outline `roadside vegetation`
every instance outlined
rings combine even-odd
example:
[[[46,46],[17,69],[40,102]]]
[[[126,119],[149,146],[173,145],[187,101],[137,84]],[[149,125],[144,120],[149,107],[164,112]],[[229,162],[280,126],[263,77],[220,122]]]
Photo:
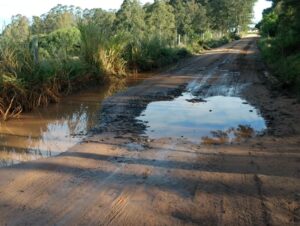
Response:
[[[260,30],[262,37],[260,41],[260,48],[265,59],[272,70],[279,80],[282,87],[287,89],[295,93],[300,97],[300,4],[298,0],[273,0],[273,4],[271,8],[265,10],[263,14],[263,19],[257,26]]]
[[[29,111],[35,107],[44,106],[52,102],[57,102],[61,96],[75,91],[83,86],[91,83],[113,81],[125,77],[129,72],[153,70],[175,62],[193,52],[198,52],[224,44],[237,37],[239,33],[247,29],[252,17],[252,10],[255,0],[216,0],[212,1],[200,0],[187,1],[183,0],[156,0],[151,4],[142,5],[136,0],[125,0],[119,11],[107,11],[100,9],[83,10],[73,6],[58,5],[47,13],[30,19],[20,15],[13,16],[11,23],[4,28],[0,36],[0,117],[5,120],[18,115],[24,111]]]

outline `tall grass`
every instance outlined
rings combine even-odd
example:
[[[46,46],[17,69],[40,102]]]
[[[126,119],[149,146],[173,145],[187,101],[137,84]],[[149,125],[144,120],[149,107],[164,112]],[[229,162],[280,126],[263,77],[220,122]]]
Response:
[[[300,55],[297,51],[297,48],[292,49],[287,51],[289,45],[289,41],[284,41],[277,37],[268,37],[266,38],[262,38],[259,42],[259,46],[261,50],[264,59],[265,59],[275,75],[280,81],[280,86],[283,88],[289,89],[299,97],[300,97]],[[294,42],[290,41],[292,43]],[[296,49],[296,51],[293,50]]]
[[[23,110],[23,101],[20,97],[25,94],[25,89],[24,84],[19,77],[19,72],[22,71],[24,66],[30,67],[30,62],[25,62],[26,58],[25,57],[23,63],[19,62],[18,55],[25,55],[20,53],[20,49],[15,46],[11,45],[7,41],[5,42],[3,41],[0,46],[0,116],[5,120],[9,118],[20,114]]]
[[[79,84],[82,79],[88,77],[84,64],[79,60],[66,54],[55,57],[53,53],[49,58],[46,53],[46,57],[41,57],[39,62],[35,62],[33,49],[32,48],[32,36],[22,43],[15,43],[14,40],[0,38],[0,117],[4,120],[18,116],[21,112],[31,110],[34,108],[47,105],[52,102],[58,102],[62,94],[69,93],[74,86]],[[63,55],[68,57],[60,57]]]
[[[152,36],[143,38],[140,42],[135,44],[133,43],[127,46],[127,51],[125,56],[128,62],[129,67],[134,70],[143,71],[147,71],[156,69],[175,62],[182,58],[189,56],[190,52],[183,48],[172,47],[168,45],[166,41],[157,36],[153,35]]]
[[[107,79],[113,79],[113,77],[117,77],[126,75],[126,63],[127,63],[123,57],[123,54],[126,43],[125,39],[125,35],[121,33],[115,34],[111,36],[107,36],[107,32],[103,32],[95,23],[89,22],[82,22],[78,25],[81,32],[81,47],[83,59],[94,69],[94,72],[103,75],[105,75]]]
[[[123,56],[126,43],[121,33],[112,37],[105,36],[93,23],[80,24],[78,32],[74,29],[60,30],[53,32],[48,35],[42,35],[31,37],[22,42],[16,42],[12,39],[0,37],[0,117],[4,120],[17,116],[24,111],[29,111],[37,107],[45,106],[53,102],[58,102],[61,96],[68,94],[76,90],[84,84],[88,84],[94,81],[100,81],[106,78],[112,80],[119,77],[123,77],[126,73],[126,62]],[[33,47],[33,40],[38,40],[39,46],[37,51]],[[79,42],[77,43],[77,34],[79,34]],[[77,46],[81,48],[77,51]],[[39,54],[37,58],[35,54]]]
[[[162,39],[154,35],[148,37],[138,38],[133,38],[131,34],[119,31],[113,31],[99,29],[99,26],[91,21],[87,20],[78,24],[78,28],[70,28],[57,30],[49,34],[43,34],[32,36],[17,42],[12,38],[0,36],[0,117],[5,120],[17,116],[25,111],[29,111],[37,107],[49,105],[47,104],[59,101],[61,96],[66,95],[75,91],[84,84],[88,84],[94,81],[117,81],[124,77],[133,70],[140,71],[151,70],[175,62],[189,54],[185,49],[171,47]]]

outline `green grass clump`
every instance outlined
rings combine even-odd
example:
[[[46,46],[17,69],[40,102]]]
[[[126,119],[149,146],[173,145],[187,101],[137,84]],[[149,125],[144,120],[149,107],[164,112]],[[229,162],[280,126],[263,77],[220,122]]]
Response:
[[[279,80],[281,87],[287,89],[300,96],[300,54],[296,52],[292,51],[292,53],[285,54],[286,48],[288,42],[283,42],[276,38],[272,38],[262,38],[259,42],[259,46],[261,50],[263,57],[267,62],[274,74]]]
[[[15,117],[24,111],[29,111],[37,107],[46,105],[52,102],[57,102],[62,95],[71,92],[73,88],[77,86],[84,80],[90,79],[87,67],[79,58],[74,57],[69,54],[62,53],[61,49],[54,51],[47,55],[40,55],[37,63],[32,46],[33,38],[29,38],[21,43],[15,43],[13,40],[1,38],[0,43],[0,115],[2,119],[6,120],[11,117]],[[43,51],[43,47],[39,50]]]
[[[156,37],[153,38],[144,40],[141,44],[141,47],[137,55],[137,60],[135,63],[138,70],[147,71],[159,68],[172,63],[176,62],[181,59],[190,55],[191,55],[189,51],[187,49],[183,48],[172,48],[168,46],[165,42]],[[132,61],[131,64],[133,64]]]

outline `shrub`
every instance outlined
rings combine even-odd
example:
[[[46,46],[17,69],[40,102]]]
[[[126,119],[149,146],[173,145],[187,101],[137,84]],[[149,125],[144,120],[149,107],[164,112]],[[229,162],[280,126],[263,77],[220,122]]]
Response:
[[[164,66],[175,62],[182,58],[186,57],[191,54],[189,51],[183,48],[173,48],[168,46],[165,41],[159,39],[158,37],[154,36],[155,37],[147,38],[143,39],[141,43],[140,48],[136,53],[136,62],[129,62],[132,67],[135,66],[137,70],[148,71],[154,69],[159,68]]]
[[[40,37],[38,37],[39,46],[41,50],[41,51],[45,51],[49,54],[45,54],[44,57],[61,57],[65,58],[68,56],[74,56],[79,54],[80,36],[80,31],[76,28],[72,28],[60,29],[50,33],[51,34],[45,35],[40,35]]]
[[[299,94],[300,94],[300,53],[290,54],[286,56],[281,52],[285,50],[283,47],[285,44],[280,41],[282,40],[275,38],[267,38],[259,40],[259,46],[261,50],[263,57],[271,68],[283,87],[290,89]]]

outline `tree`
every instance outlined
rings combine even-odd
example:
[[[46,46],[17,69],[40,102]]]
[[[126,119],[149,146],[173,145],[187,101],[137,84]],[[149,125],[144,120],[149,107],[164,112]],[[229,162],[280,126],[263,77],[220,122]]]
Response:
[[[49,33],[56,30],[66,28],[70,28],[75,27],[79,17],[81,16],[81,9],[77,7],[77,8],[73,6],[67,6],[59,4],[50,10],[48,13],[41,15],[40,19],[34,18],[33,21],[33,25],[32,27],[34,31],[38,30],[39,33]]]
[[[147,16],[146,20],[149,33],[150,34],[158,36],[160,40],[166,40],[169,44],[175,38],[176,26],[175,17],[173,13],[173,8],[168,4],[164,1],[160,0],[155,0],[154,4],[150,5],[152,6],[147,7]]]
[[[125,32],[130,33],[133,39],[140,38],[142,37],[146,27],[145,22],[145,13],[139,1],[137,0],[124,0],[123,4],[122,4],[120,9],[116,14],[115,26],[116,30]]]
[[[100,9],[93,9],[89,10],[85,9],[83,13],[83,20],[87,22],[92,23],[97,27],[98,31],[102,33],[102,35],[106,35],[108,37],[112,35],[114,31],[114,23],[116,18],[115,13],[116,12],[110,12]]]
[[[185,3],[183,0],[171,0],[170,3],[173,7],[174,8],[174,12],[176,20],[176,25],[177,33],[180,35],[185,35],[186,31],[185,30],[185,20],[186,16]]]
[[[275,37],[273,36],[275,36],[277,32],[278,22],[278,16],[275,12],[272,12],[268,13],[264,13],[263,21],[261,22],[260,29],[261,33],[265,36]]]
[[[249,23],[251,22],[255,0],[215,0],[208,3],[208,9],[211,26],[213,30],[221,31],[224,34],[231,32],[237,32],[240,30],[247,30]]]
[[[7,38],[14,40],[16,42],[22,42],[28,39],[30,34],[30,27],[28,18],[19,14],[17,15],[12,17],[12,22],[4,29],[3,34],[4,37]]]
[[[43,20],[41,18],[37,16],[33,16],[31,30],[33,35],[34,34],[38,34],[43,33],[44,28],[43,25],[44,27]]]
[[[200,4],[198,4],[195,0],[191,0],[186,3],[186,16],[187,14],[186,23],[186,28],[185,26],[186,33],[191,34],[189,35],[194,35],[203,33],[208,27],[208,21],[206,13],[206,9]]]

